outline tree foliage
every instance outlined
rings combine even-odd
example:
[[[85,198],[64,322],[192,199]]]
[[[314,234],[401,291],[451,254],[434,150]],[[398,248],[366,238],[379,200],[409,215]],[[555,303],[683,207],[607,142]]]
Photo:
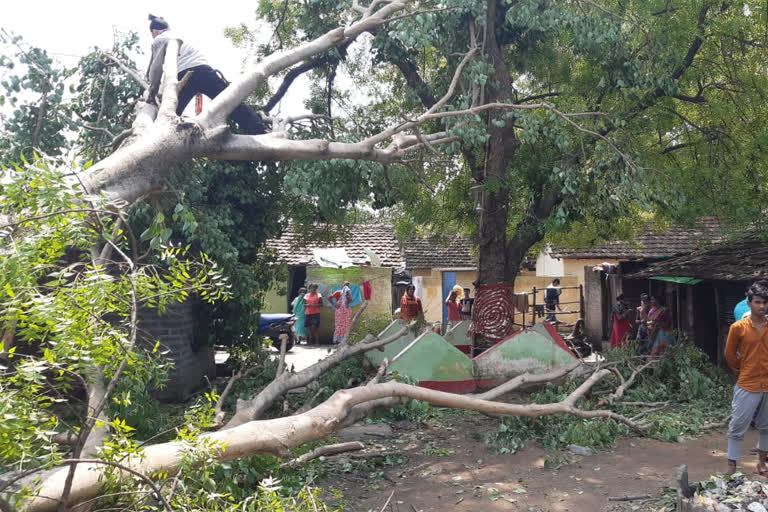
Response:
[[[581,233],[586,224],[596,236],[579,241],[588,244],[627,233],[626,226],[643,227],[649,218],[686,222],[700,215],[715,215],[739,225],[763,208],[761,149],[766,132],[761,112],[766,83],[761,67],[765,11],[758,3],[681,2],[672,7],[661,1],[642,3],[527,0],[496,2],[458,0],[438,5],[419,4],[425,12],[391,22],[331,61],[319,63],[313,72],[313,95],[306,105],[323,114],[334,114],[333,128],[337,138],[358,138],[399,120],[413,119],[445,94],[468,47],[483,46],[464,70],[445,109],[460,110],[495,100],[511,105],[432,122],[419,127],[423,134],[446,128],[460,140],[413,159],[408,165],[297,163],[286,165],[291,187],[320,205],[348,206],[360,200],[383,206],[397,205],[401,233],[460,231],[484,238],[473,212],[484,199],[471,196],[470,187],[478,184],[486,196],[497,195],[505,212],[508,244],[524,251],[547,236],[562,240]],[[284,8],[282,3],[262,2],[259,13],[272,24],[281,46],[298,45],[335,21],[342,4],[318,1]],[[484,31],[493,31],[502,64],[481,39]],[[502,151],[499,170],[489,169],[489,154]],[[493,128],[505,135],[494,140]],[[322,178],[332,177],[335,188]]]

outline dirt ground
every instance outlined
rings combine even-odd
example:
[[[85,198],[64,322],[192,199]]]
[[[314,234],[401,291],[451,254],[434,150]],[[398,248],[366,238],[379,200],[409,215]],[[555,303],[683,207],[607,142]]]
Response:
[[[676,468],[683,463],[688,464],[691,481],[704,479],[723,469],[725,461],[725,433],[714,431],[700,438],[679,443],[669,443],[648,439],[629,438],[620,440],[613,449],[586,456],[578,456],[566,451],[559,452],[545,451],[531,443],[518,453],[494,455],[483,442],[468,433],[484,432],[496,427],[498,421],[481,416],[472,416],[456,422],[452,425],[396,424],[394,438],[367,445],[366,451],[380,450],[389,456],[385,464],[374,464],[363,454],[342,458],[343,471],[336,471],[321,485],[327,489],[335,487],[343,493],[345,510],[354,511],[431,512],[494,511],[557,512],[571,511],[671,511],[675,509],[673,488],[676,484]],[[649,494],[649,499],[618,502],[607,498]],[[744,446],[754,446],[757,435],[751,430]],[[745,452],[744,460],[751,466],[755,456]]]

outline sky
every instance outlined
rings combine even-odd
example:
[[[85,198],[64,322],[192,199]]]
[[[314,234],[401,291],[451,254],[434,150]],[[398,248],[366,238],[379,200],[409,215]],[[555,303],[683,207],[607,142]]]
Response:
[[[238,49],[224,35],[224,28],[244,23],[252,27],[256,26],[256,2],[251,0],[234,1],[226,0],[204,2],[196,0],[187,1],[173,0],[152,1],[140,0],[111,1],[77,0],[64,1],[44,0],[9,0],[4,3],[0,20],[0,26],[13,34],[21,35],[28,44],[46,49],[53,57],[66,65],[73,65],[94,46],[110,48],[113,38],[113,29],[138,32],[145,53],[136,60],[140,70],[146,70],[151,39],[147,15],[151,13],[166,18],[173,30],[205,55],[211,66],[221,71],[231,82],[242,72],[243,62],[248,56],[245,50]],[[293,106],[302,102],[290,101]],[[299,89],[305,84],[297,83]],[[292,91],[294,96],[300,91]]]

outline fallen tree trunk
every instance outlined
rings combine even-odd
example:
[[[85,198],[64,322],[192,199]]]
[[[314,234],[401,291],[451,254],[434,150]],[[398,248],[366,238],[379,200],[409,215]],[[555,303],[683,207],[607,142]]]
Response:
[[[291,448],[322,439],[338,428],[354,408],[369,402],[394,397],[404,397],[424,401],[437,406],[472,410],[489,414],[533,417],[565,413],[584,418],[607,418],[623,423],[642,433],[647,432],[647,427],[636,423],[625,417],[608,410],[585,411],[577,408],[576,404],[598,381],[611,374],[610,370],[603,369],[595,372],[580,386],[561,402],[546,404],[510,404],[490,401],[393,382],[338,391],[325,402],[304,414],[268,420],[252,421],[227,430],[205,434],[199,437],[209,446],[212,442],[223,447],[214,454],[220,462],[261,454],[268,454],[288,458]],[[183,457],[194,447],[187,442],[174,441],[150,446],[122,462],[124,466],[147,475],[162,474],[175,475],[181,466]],[[69,469],[59,469],[46,476],[34,496],[24,504],[22,509],[28,512],[43,512],[56,510]],[[69,499],[75,503],[98,496],[102,483],[103,465],[91,463],[78,464],[73,478]]]
[[[260,418],[267,409],[278,399],[291,389],[307,385],[320,377],[323,373],[336,366],[349,357],[392,343],[407,333],[408,327],[404,327],[388,338],[380,339],[370,335],[357,344],[351,345],[343,344],[327,357],[297,373],[284,373],[269,384],[256,396],[249,400],[238,400],[235,414],[223,428],[229,429]]]

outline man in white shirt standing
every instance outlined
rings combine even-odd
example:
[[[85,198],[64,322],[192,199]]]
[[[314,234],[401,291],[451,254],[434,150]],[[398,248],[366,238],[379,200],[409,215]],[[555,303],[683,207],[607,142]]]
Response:
[[[152,52],[148,74],[150,85],[147,97],[147,102],[154,102],[159,88],[162,75],[162,63],[155,63],[156,56],[164,55],[163,50],[169,39],[179,39],[181,43],[177,62],[178,80],[181,81],[187,73],[192,73],[179,93],[177,115],[181,114],[191,99],[198,93],[204,94],[210,98],[214,98],[224,90],[229,84],[224,78],[219,71],[213,69],[202,54],[188,43],[170,31],[168,22],[162,18],[149,14],[150,28],[153,37]],[[241,104],[232,112],[231,117],[238,125],[242,133],[250,135],[256,135],[265,133],[264,125],[260,116],[251,110],[248,106]]]

